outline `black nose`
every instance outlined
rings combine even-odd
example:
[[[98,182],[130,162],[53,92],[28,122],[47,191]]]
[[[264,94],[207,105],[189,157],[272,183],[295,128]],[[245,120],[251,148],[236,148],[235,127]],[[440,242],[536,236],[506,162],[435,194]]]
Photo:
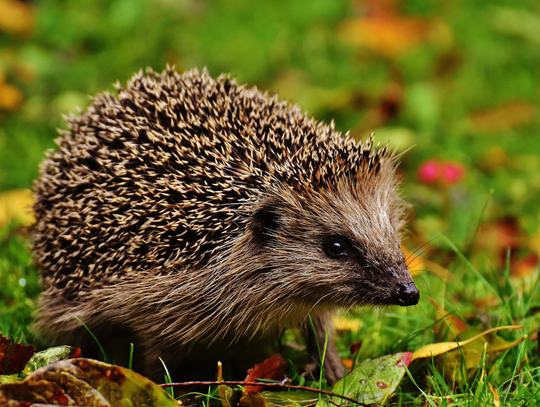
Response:
[[[397,286],[393,296],[394,303],[397,305],[404,306],[415,305],[418,303],[420,295],[418,290],[414,283],[415,282],[408,282],[406,283],[399,283]]]

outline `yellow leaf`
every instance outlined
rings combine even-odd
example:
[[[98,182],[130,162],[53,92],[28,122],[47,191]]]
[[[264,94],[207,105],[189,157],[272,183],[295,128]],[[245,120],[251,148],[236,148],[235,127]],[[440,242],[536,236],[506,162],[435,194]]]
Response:
[[[451,281],[454,275],[448,270],[446,268],[428,260],[417,254],[409,250],[404,246],[402,246],[402,250],[405,260],[407,266],[412,276],[417,276],[423,271],[428,271],[440,278],[444,281]]]
[[[492,383],[488,383],[490,389],[493,395],[494,399],[494,407],[500,407],[500,401],[498,391],[490,384]]]
[[[24,99],[22,92],[16,87],[12,85],[5,83],[0,83],[0,109],[7,110],[16,110],[21,107]]]
[[[7,225],[10,221],[14,220],[25,226],[32,225],[35,221],[32,211],[32,207],[34,203],[34,199],[30,190],[24,189],[19,189],[0,193],[0,227]]]
[[[0,0],[0,31],[15,35],[28,34],[33,30],[35,21],[34,12],[34,7],[30,4],[21,1],[11,0]]]
[[[437,356],[466,345],[484,336],[497,331],[508,329],[520,329],[524,326],[503,326],[501,327],[493,328],[483,332],[482,333],[464,341],[456,342],[443,342],[427,345],[417,350],[413,353],[412,360]],[[526,337],[526,334],[523,337],[512,343],[508,344],[506,348],[510,348],[523,341]],[[502,347],[490,349],[490,351],[497,351],[504,350]]]
[[[405,261],[408,269],[413,276],[419,275],[421,271],[425,269],[424,260],[421,256],[409,250],[404,246],[401,246]]]
[[[452,280],[454,276],[453,273],[444,267],[439,265],[439,264],[424,259],[425,267],[425,269],[440,278],[442,281],[447,282]]]
[[[343,331],[358,332],[363,325],[361,320],[356,320],[344,317],[340,315],[335,315],[332,319],[334,329],[338,331]]]

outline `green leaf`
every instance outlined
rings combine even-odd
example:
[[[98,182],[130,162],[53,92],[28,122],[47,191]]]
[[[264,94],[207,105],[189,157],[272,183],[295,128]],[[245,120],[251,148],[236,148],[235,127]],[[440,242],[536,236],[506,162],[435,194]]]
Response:
[[[335,393],[349,397],[354,398],[363,403],[368,404],[374,403],[381,404],[391,395],[392,395],[403,377],[406,373],[406,368],[409,364],[412,356],[412,352],[403,352],[363,362],[344,378],[337,382],[331,390]],[[344,404],[342,400],[336,397],[332,400],[340,405]]]
[[[300,406],[304,406],[315,405],[319,399],[319,395],[316,393],[308,391],[287,391],[275,392],[265,391],[261,393],[265,400],[266,405],[272,407]]]
[[[78,357],[80,354],[80,349],[75,347],[67,346],[58,346],[56,347],[49,348],[43,351],[37,352],[33,355],[27,363],[23,371],[23,375],[27,376],[36,370],[52,363],[74,357]]]
[[[9,375],[0,375],[0,385],[7,383],[18,383],[22,381],[24,379],[15,376]]]

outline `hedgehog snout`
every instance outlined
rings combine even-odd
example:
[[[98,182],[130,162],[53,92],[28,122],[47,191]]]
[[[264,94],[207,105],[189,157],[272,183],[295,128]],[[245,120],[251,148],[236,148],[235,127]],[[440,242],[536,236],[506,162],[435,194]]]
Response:
[[[415,305],[418,303],[420,295],[418,289],[412,279],[404,260],[403,259],[398,263],[397,267],[391,266],[386,270],[396,279],[394,290],[391,295],[391,299],[395,305],[406,306]]]
[[[405,306],[415,305],[418,303],[420,295],[418,289],[412,280],[405,282],[398,282],[392,295],[392,299],[396,305]]]

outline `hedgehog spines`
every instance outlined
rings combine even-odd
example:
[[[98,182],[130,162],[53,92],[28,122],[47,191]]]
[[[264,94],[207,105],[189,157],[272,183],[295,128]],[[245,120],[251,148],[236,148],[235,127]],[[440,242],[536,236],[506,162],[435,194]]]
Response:
[[[48,153],[34,186],[36,223],[31,240],[45,288],[41,301],[41,327],[51,334],[77,336],[78,323],[65,314],[69,311],[106,336],[109,325],[128,327],[146,346],[148,358],[162,349],[175,353],[191,348],[199,339],[208,345],[223,340],[245,340],[306,321],[308,312],[323,320],[331,307],[359,304],[413,304],[418,298],[398,243],[404,205],[397,193],[396,156],[387,146],[375,145],[372,136],[363,143],[337,131],[333,122],[328,125],[311,118],[298,107],[224,75],[215,80],[205,70],[179,74],[169,67],[161,73],[139,71],[124,86],[116,83],[117,96],[106,92],[94,97],[90,106],[80,115],[66,118],[69,130],[61,132],[57,150]],[[328,245],[343,244],[350,257],[329,254]]]

